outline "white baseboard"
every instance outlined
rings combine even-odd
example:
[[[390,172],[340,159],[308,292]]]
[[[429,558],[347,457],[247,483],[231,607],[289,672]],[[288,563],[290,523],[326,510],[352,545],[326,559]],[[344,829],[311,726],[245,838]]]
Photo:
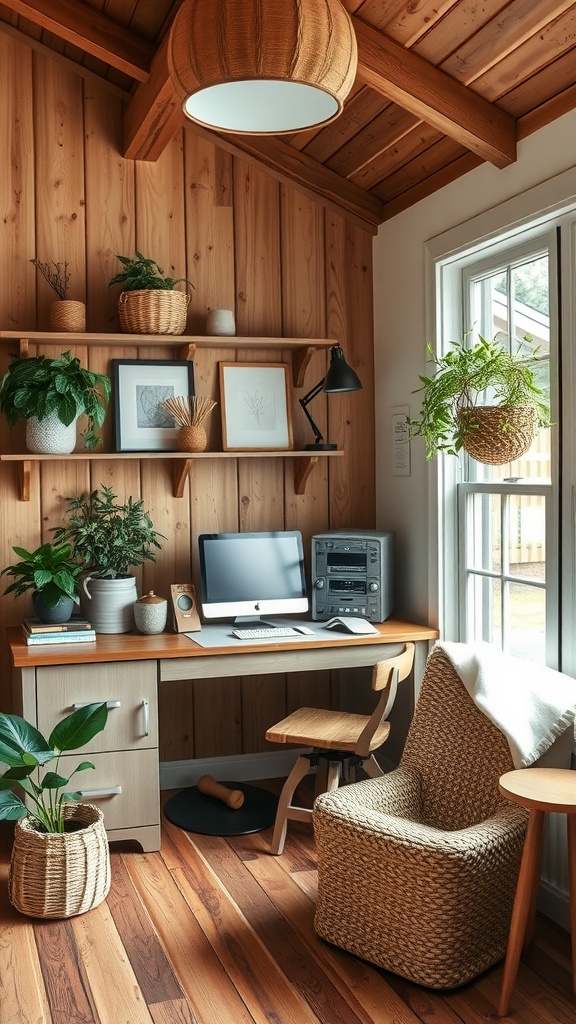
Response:
[[[166,762],[160,763],[160,790],[170,790],[195,785],[202,774],[208,774],[220,781],[244,781],[248,782],[260,779],[282,778],[288,775],[296,759],[302,751],[292,747],[289,751],[274,751],[251,754],[243,754],[221,757]]]

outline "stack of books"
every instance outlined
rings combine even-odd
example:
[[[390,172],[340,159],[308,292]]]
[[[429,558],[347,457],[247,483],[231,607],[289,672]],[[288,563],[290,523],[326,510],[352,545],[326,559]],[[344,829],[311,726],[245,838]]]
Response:
[[[22,625],[24,637],[27,645],[56,644],[64,643],[93,642],[96,638],[96,633],[89,621],[80,617],[72,617],[69,621],[56,624],[44,623],[36,618],[25,618]]]

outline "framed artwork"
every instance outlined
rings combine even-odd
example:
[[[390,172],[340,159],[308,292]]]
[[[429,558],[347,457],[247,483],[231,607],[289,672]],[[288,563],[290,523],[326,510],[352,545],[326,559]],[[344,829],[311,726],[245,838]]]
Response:
[[[290,450],[293,446],[289,384],[289,365],[284,363],[221,363],[219,367],[223,447],[223,451],[246,450]]]
[[[116,451],[178,451],[177,438],[179,426],[160,404],[165,398],[182,397],[194,394],[194,370],[192,361],[146,360],[130,360],[114,359],[113,364],[113,381],[115,405],[115,435]]]

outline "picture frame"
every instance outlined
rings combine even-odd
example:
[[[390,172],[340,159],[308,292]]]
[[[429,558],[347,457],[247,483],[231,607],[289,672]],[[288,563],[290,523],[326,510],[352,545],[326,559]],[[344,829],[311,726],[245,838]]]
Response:
[[[159,404],[167,397],[185,397],[194,394],[194,367],[191,361],[113,359],[113,382],[115,409],[115,439],[116,451],[178,451],[177,437],[180,427]]]
[[[223,451],[292,450],[293,442],[289,378],[289,366],[285,363],[219,362],[220,399],[222,424]]]

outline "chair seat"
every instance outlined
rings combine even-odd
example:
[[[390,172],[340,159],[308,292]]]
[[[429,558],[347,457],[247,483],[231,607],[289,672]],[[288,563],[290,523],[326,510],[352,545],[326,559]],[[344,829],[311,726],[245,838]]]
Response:
[[[348,751],[354,753],[358,740],[366,725],[368,718],[362,715],[312,708],[301,708],[266,731],[266,739],[278,743],[295,743],[332,750]],[[369,751],[375,750],[384,743],[390,733],[390,723],[386,721],[380,724],[370,742]]]

